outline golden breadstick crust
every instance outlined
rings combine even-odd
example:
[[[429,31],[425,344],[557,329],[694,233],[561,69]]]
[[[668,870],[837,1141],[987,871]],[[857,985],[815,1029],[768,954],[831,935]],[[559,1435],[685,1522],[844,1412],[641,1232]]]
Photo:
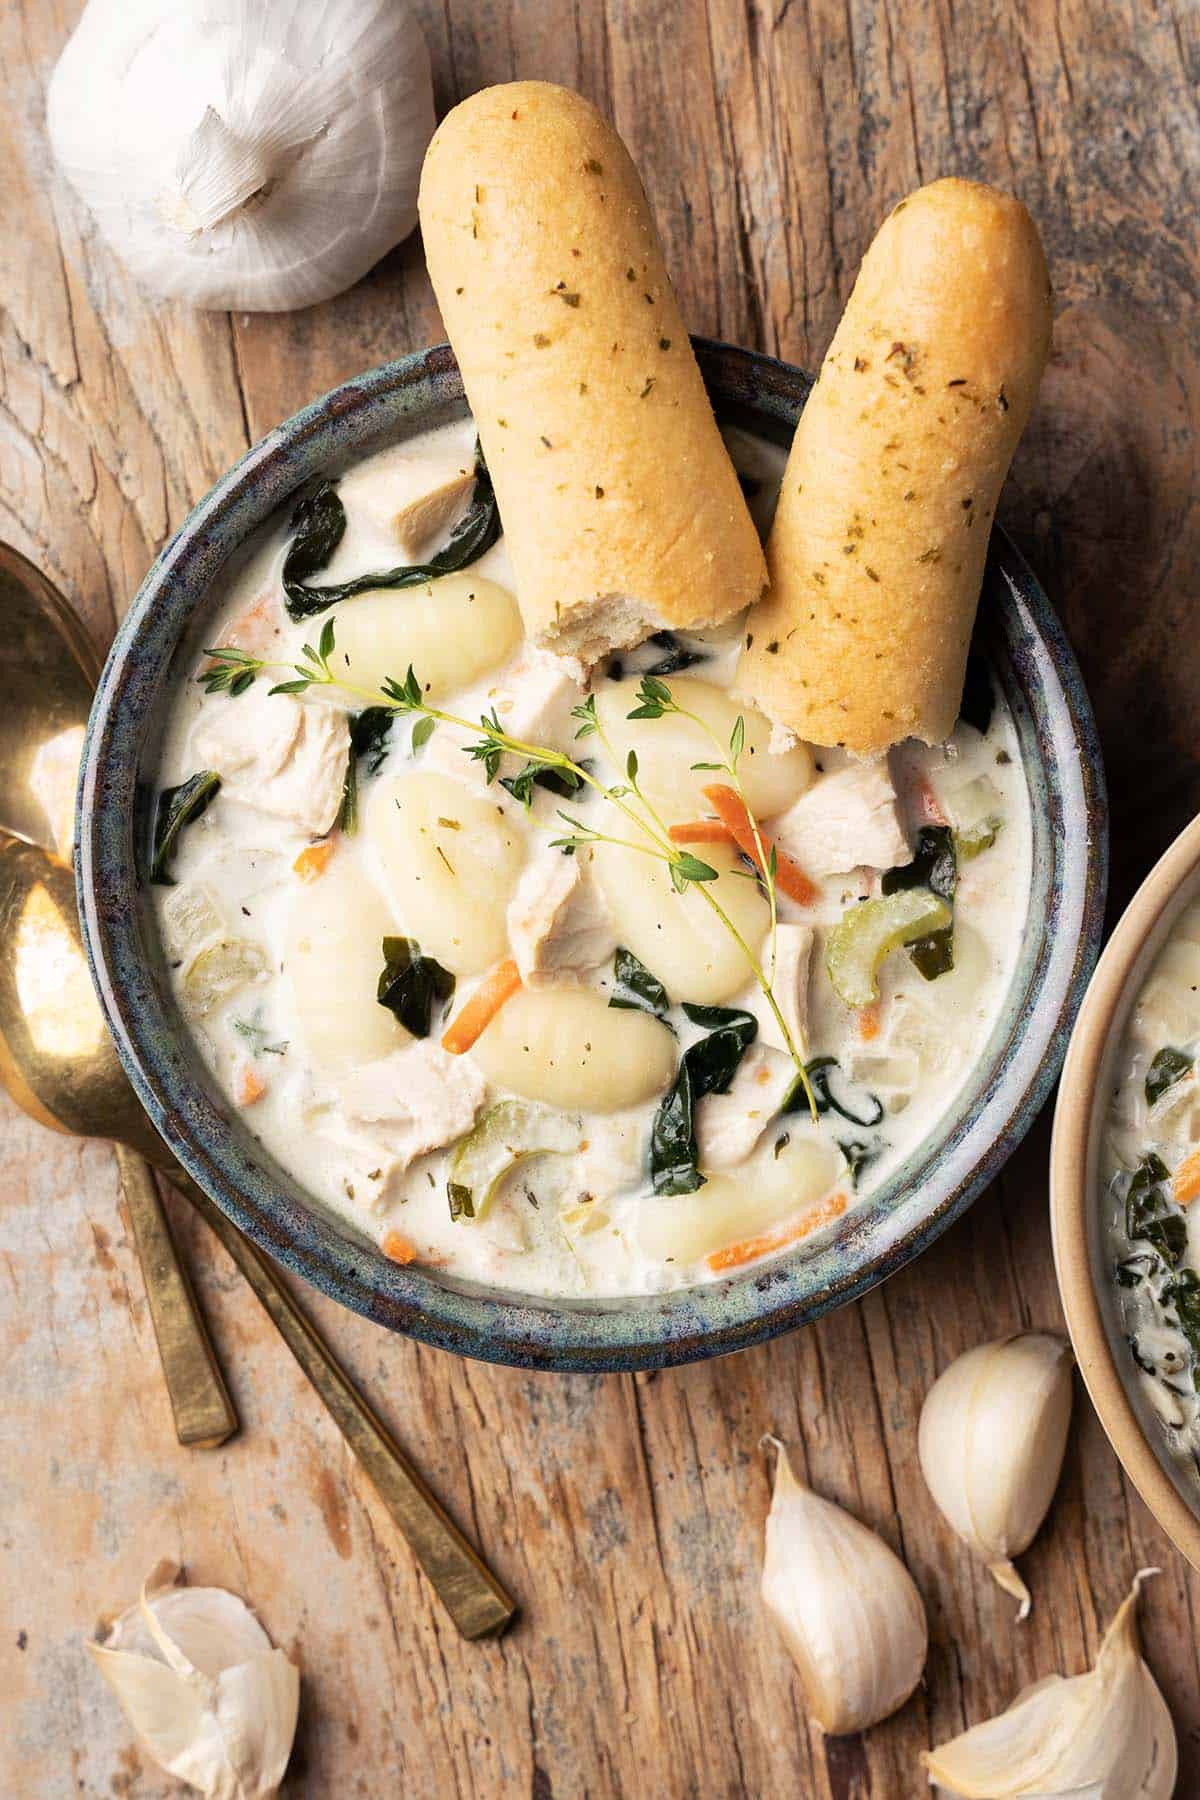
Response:
[[[640,180],[622,141],[592,105],[571,91],[544,82],[521,82],[487,89],[456,106],[439,127],[426,156],[418,201],[428,267],[496,489],[527,631],[538,643],[589,662],[658,628],[714,626],[758,598],[767,580],[762,548],[717,425],[674,297]]]
[[[956,723],[992,519],[1010,461],[1034,401],[1051,343],[1051,293],[1038,230],[1021,203],[987,186],[946,178],[916,191],[894,209],[873,242],[795,434],[768,548],[771,589],[750,615],[736,685],[776,721],[808,741],[874,756],[909,735],[934,744],[948,737]]]

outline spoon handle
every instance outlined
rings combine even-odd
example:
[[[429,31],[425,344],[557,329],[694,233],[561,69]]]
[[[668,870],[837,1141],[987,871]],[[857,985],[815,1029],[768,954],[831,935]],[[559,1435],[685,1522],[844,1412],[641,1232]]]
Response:
[[[156,1184],[147,1162],[137,1151],[118,1144],[115,1148],[122,1188],[143,1274],[146,1294],[179,1442],[190,1447],[213,1448],[226,1441],[238,1429],[238,1421],[185,1269],[179,1257]]]
[[[267,1258],[237,1229],[185,1173],[173,1170],[169,1178],[196,1206],[244,1276],[326,1406],[464,1638],[475,1639],[501,1633],[513,1617],[517,1606],[456,1526],[386,1428],[360,1394],[277,1276]]]

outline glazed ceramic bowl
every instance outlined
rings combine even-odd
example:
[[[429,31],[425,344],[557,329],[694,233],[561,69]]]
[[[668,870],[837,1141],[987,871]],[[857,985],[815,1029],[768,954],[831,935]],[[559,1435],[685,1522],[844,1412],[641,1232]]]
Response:
[[[1102,1424],[1129,1477],[1160,1524],[1193,1566],[1200,1570],[1200,1485],[1191,1471],[1182,1470],[1168,1454],[1163,1426],[1137,1385],[1101,1232],[1098,1167],[1105,1109],[1130,1012],[1158,954],[1185,906],[1200,895],[1200,821],[1198,817],[1181,833],[1149,874],[1123,915],[1098,964],[1071,1039],[1056,1108],[1051,1167],[1051,1207],[1056,1270],[1068,1326],[1080,1370]]]
[[[81,915],[98,990],[128,1073],[151,1118],[184,1167],[262,1248],[342,1302],[393,1329],[469,1355],[536,1368],[606,1370],[662,1366],[735,1350],[794,1327],[856,1296],[916,1255],[966,1208],[1011,1152],[1049,1093],[1096,952],[1106,882],[1106,815],[1101,764],[1089,706],[1072,653],[1036,581],[1001,532],[993,536],[978,634],[1014,715],[1032,802],[1033,866],[1027,925],[1017,970],[994,1030],[953,1107],[893,1177],[849,1216],[831,1240],[720,1281],[664,1295],[615,1301],[553,1302],[470,1286],[441,1272],[400,1267],[326,1213],[263,1150],[207,1073],[173,1001],[150,907],[140,889],[133,848],[139,788],[152,783],[171,677],[229,557],[312,476],[465,411],[460,377],[448,347],[403,359],[338,388],[268,435],[200,503],[152,568],[118,634],[97,693],[81,777],[78,870]],[[700,364],[720,418],[788,443],[810,384],[796,368],[731,347],[697,340]]]

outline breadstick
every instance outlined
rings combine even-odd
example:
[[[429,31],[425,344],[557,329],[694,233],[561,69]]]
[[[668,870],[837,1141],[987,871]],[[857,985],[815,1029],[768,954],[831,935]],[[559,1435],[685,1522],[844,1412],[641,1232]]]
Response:
[[[736,686],[780,724],[811,742],[875,756],[908,735],[936,744],[950,735],[957,716],[992,520],[1015,447],[1032,407],[1051,340],[1051,302],[1046,263],[1035,225],[1020,202],[985,185],[945,178],[916,191],[896,207],[873,241],[794,437],[767,552],[772,587],[750,616]]]
[[[609,650],[637,642],[657,628],[713,626],[757,600],[766,582],[763,554],[681,319],[638,175],[620,138],[592,105],[571,91],[541,82],[521,82],[487,89],[462,102],[444,119],[427,152],[418,201],[428,267],[494,482],[528,635],[547,648],[592,662]]]

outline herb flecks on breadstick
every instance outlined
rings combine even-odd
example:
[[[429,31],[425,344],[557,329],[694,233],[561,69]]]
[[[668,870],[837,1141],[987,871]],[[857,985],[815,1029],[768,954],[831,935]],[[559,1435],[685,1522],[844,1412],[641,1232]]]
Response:
[[[475,94],[448,114],[430,145],[421,182],[420,215],[429,270],[496,488],[527,634],[545,647],[590,661],[662,628],[712,626],[756,601],[767,580],[762,550],[681,319],[640,180],[620,137],[583,97],[550,84],[522,81]]]
[[[1020,201],[980,184],[949,178],[922,188],[896,207],[871,246],[794,438],[768,548],[771,589],[750,615],[736,686],[779,723],[806,740],[873,756],[909,735],[934,744],[950,736],[957,714],[993,515],[1013,453],[1034,401],[1050,344],[1051,302],[1045,259],[1035,226]]]

